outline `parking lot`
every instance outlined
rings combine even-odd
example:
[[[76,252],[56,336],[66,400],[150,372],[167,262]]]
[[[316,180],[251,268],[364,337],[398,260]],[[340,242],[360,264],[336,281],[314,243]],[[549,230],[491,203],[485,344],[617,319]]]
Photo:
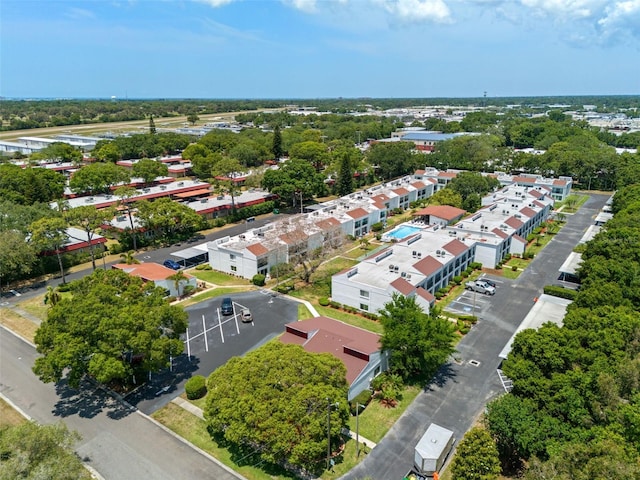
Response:
[[[461,294],[448,305],[443,311],[460,315],[474,315],[480,317],[484,311],[491,307],[493,296],[483,294],[465,289]],[[497,296],[502,288],[503,290],[510,281],[502,278],[483,275],[477,280],[481,280],[486,277],[495,283],[496,294]]]
[[[126,399],[142,411],[148,414],[157,410],[183,391],[185,382],[192,376],[198,374],[206,377],[217,368],[227,362],[230,357],[243,355],[282,333],[284,329],[284,325],[297,319],[298,303],[265,290],[239,293],[212,298],[185,309],[189,315],[189,331],[182,336],[185,343],[184,353],[173,360],[171,369],[152,376],[151,380],[142,390]],[[235,314],[226,316],[219,313],[219,307],[224,296],[232,297]],[[254,322],[243,323],[240,318],[241,308],[250,308]]]

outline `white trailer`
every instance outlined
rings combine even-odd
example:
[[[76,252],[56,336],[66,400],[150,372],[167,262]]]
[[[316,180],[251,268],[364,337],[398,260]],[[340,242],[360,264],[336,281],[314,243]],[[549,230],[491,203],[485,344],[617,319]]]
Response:
[[[414,465],[418,472],[424,475],[431,476],[442,468],[447,457],[451,451],[455,440],[453,432],[440,426],[435,424],[431,424],[423,436],[415,447],[415,454]]]

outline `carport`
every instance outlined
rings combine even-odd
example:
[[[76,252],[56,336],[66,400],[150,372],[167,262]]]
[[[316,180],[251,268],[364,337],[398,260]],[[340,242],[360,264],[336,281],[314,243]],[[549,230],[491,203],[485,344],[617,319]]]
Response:
[[[178,262],[186,268],[191,267],[204,263],[208,261],[208,254],[207,243],[205,243],[187,248],[173,253],[171,255],[179,258]]]
[[[581,261],[581,253],[571,252],[559,270],[560,274],[559,280],[560,280],[572,283],[579,284],[579,279],[577,275],[577,270],[580,265]]]

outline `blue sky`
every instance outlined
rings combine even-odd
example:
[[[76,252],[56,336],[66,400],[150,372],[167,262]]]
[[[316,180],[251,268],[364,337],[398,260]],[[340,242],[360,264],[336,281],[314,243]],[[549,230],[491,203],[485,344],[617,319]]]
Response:
[[[447,97],[510,96],[640,94],[640,0],[82,0],[1,0],[0,5],[0,97],[19,98],[267,98],[396,97]]]

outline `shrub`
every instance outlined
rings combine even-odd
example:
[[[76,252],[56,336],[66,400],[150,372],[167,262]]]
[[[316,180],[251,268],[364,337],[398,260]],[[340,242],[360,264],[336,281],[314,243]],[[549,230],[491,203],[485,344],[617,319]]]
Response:
[[[442,295],[446,295],[449,291],[450,290],[446,287],[441,287],[437,292],[441,293]]]
[[[453,282],[457,285],[458,285],[462,282],[463,278],[462,276],[458,275],[453,277]]]
[[[371,225],[371,231],[375,232],[379,232],[383,230],[384,227],[382,222],[376,222]]]
[[[457,318],[460,320],[467,322],[473,323],[477,323],[477,317],[473,315],[463,315]]]
[[[461,272],[461,275],[463,279],[468,277],[471,274],[465,270],[466,271]]]
[[[186,285],[183,290],[183,295],[186,296],[193,294],[196,289],[197,288],[193,285]]]
[[[170,296],[165,298],[165,300],[168,302],[166,303],[171,303],[175,301],[176,299],[176,297],[174,296]]]
[[[346,236],[349,241],[355,241],[356,239],[356,237],[350,234]]]
[[[342,305],[338,302],[331,300],[329,301],[329,305],[333,308],[337,309],[341,308]]]
[[[330,302],[329,303],[329,299],[325,297],[321,297],[318,301],[319,305],[324,306],[328,306]]]
[[[265,285],[265,275],[261,274],[257,274],[253,276],[252,281],[253,284],[260,287]]]
[[[437,291],[434,296],[438,300],[442,298],[444,296],[441,292]]]
[[[206,380],[204,376],[200,375],[195,375],[188,380],[185,384],[185,392],[189,400],[195,400],[203,397],[207,393]]]
[[[519,269],[518,268],[517,265],[513,265],[511,268],[512,271],[515,272]]]
[[[57,288],[58,292],[66,292],[70,291],[71,287],[71,284],[69,283],[62,283],[64,284],[60,284]]]
[[[473,270],[480,270],[482,267],[482,263],[478,262],[473,262],[468,266]]]
[[[356,415],[356,407],[358,403],[361,408],[367,406],[371,400],[372,394],[370,390],[366,389],[361,392],[351,401],[349,403],[351,415]]]
[[[119,243],[113,243],[115,244],[111,244],[108,249],[111,255],[112,254],[119,254],[123,252],[124,251],[123,247],[124,246]]]
[[[550,295],[571,300],[575,299],[578,293],[577,291],[559,286],[552,285],[544,286],[544,293]]]

